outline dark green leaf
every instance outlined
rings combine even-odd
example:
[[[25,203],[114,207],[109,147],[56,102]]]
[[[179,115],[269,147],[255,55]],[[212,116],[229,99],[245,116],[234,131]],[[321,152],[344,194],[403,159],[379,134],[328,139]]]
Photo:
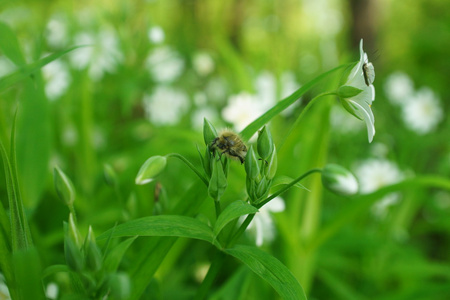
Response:
[[[128,249],[131,244],[132,244],[137,237],[134,237],[127,239],[119,244],[110,251],[106,256],[104,262],[104,270],[108,272],[115,272],[117,269],[121,261],[123,256]]]
[[[224,227],[231,221],[241,216],[258,212],[257,208],[241,200],[237,200],[226,207],[219,216],[215,224],[214,229],[214,234],[217,236]]]
[[[302,299],[306,300],[307,299],[302,287],[287,267],[274,257],[256,247],[240,245],[237,245],[232,248],[224,250],[226,253],[233,256],[241,261],[249,267],[252,271],[270,284],[283,299]]]

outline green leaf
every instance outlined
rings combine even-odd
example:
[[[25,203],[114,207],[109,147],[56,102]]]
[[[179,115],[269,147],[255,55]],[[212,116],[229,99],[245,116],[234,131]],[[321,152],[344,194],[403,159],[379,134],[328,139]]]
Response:
[[[279,260],[258,248],[251,246],[237,245],[232,248],[224,250],[226,253],[238,259],[248,266],[252,271],[270,284],[283,299],[302,299],[306,300],[307,299],[302,287],[286,266],[282,264]]]
[[[252,137],[255,132],[271,120],[272,118],[280,113],[296,101],[306,92],[323,79],[332,73],[341,68],[349,66],[345,64],[332,69],[324,73],[323,73],[301,87],[289,96],[285,98],[280,101],[274,106],[269,110],[246,127],[240,134],[244,140],[248,140]]]
[[[251,205],[241,200],[237,200],[226,207],[219,216],[214,226],[213,232],[217,236],[224,227],[230,222],[236,218],[245,215],[255,213],[259,210]]]
[[[272,186],[282,185],[286,185],[295,180],[291,178],[291,177],[283,175],[275,177],[272,183]],[[309,191],[306,187],[299,183],[296,183],[294,186],[298,188],[303,189]]]
[[[7,57],[15,64],[18,66],[22,66],[26,63],[19,45],[17,38],[15,34],[7,24],[0,22],[0,49],[3,54]]]
[[[106,255],[104,262],[104,270],[107,272],[115,272],[117,269],[125,253],[137,237],[132,237],[128,239],[127,239],[116,246]]]
[[[129,221],[114,228],[114,232],[111,234],[109,229],[98,237],[99,240],[104,239],[110,236],[112,237],[135,236],[166,236],[192,238],[207,241],[211,243],[216,243],[213,233],[210,227],[198,220],[190,217],[174,215],[161,215],[157,216],[151,216]]]
[[[38,70],[47,64],[55,60],[65,54],[78,48],[83,46],[75,46],[65,50],[61,51],[47,56],[37,61],[30,64],[24,65],[14,72],[1,78],[0,81],[0,92],[22,80],[26,78],[30,75]]]
[[[48,267],[43,271],[42,276],[43,279],[47,277],[57,273],[64,272],[68,273],[71,271],[69,267],[66,265],[53,265]]]

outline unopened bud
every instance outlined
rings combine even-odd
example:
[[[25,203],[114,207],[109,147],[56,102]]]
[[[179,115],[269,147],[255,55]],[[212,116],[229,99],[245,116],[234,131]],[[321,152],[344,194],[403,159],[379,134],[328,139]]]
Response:
[[[212,124],[205,118],[204,117],[203,130],[203,134],[205,145],[210,145],[218,135],[216,130]]]
[[[257,150],[260,157],[264,160],[268,159],[269,157],[272,153],[274,148],[274,145],[272,137],[269,130],[265,125],[259,132],[257,142]]]
[[[346,169],[341,166],[334,164],[326,165],[322,171],[322,182],[325,187],[331,191],[339,195],[346,196],[355,195],[358,191],[358,183],[356,179],[352,173]]]
[[[67,175],[66,175],[58,166],[54,168],[54,182],[55,188],[59,198],[67,205],[70,207],[73,206],[73,203],[75,199],[75,195],[76,195],[74,187],[71,181]]]
[[[142,165],[136,177],[135,182],[136,184],[141,185],[146,184],[154,180],[156,176],[158,176],[164,169],[167,163],[167,158],[163,156],[152,156]]]

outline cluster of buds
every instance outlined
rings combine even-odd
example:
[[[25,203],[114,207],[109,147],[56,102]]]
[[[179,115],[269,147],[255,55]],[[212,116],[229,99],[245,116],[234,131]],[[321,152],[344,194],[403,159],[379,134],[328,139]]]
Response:
[[[249,149],[245,161],[245,169],[247,174],[246,185],[247,191],[251,204],[256,205],[267,197],[274,177],[277,169],[277,155],[276,148],[269,130],[267,127],[263,127],[258,133],[257,146],[257,155],[252,145]]]

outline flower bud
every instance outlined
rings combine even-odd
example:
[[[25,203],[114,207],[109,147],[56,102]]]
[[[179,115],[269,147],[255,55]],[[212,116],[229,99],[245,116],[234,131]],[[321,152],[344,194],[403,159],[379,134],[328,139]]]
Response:
[[[148,183],[154,180],[156,176],[160,174],[164,169],[167,163],[167,158],[163,156],[152,156],[142,165],[136,177],[135,182],[135,183],[139,185],[143,185]]]
[[[213,141],[218,135],[216,130],[212,124],[205,118],[204,117],[203,130],[203,134],[205,145],[210,145]]]
[[[358,183],[356,179],[352,173],[346,169],[341,166],[334,164],[326,165],[322,171],[322,182],[325,187],[334,193],[344,196],[348,196],[356,194],[358,191]]]
[[[265,160],[272,154],[274,146],[273,140],[269,130],[265,125],[259,132],[257,142],[257,150],[260,157],[264,160]]]
[[[114,187],[116,186],[118,181],[117,178],[116,172],[114,170],[111,165],[107,164],[105,164],[103,169],[104,177],[105,181],[109,186]]]
[[[58,166],[54,168],[54,182],[55,188],[59,198],[69,207],[73,206],[73,204],[76,195],[75,190],[71,181],[61,169]]]
[[[91,226],[89,226],[89,229],[88,234],[86,238],[85,245],[86,264],[89,269],[95,272],[96,271],[100,270],[102,265],[102,255],[96,243],[96,242],[93,231]]]
[[[73,219],[70,214],[69,219],[69,224],[64,221],[64,230],[65,234],[64,241],[64,250],[66,262],[71,269],[75,271],[83,271],[85,262],[81,250],[78,230],[75,226]]]
[[[269,180],[273,179],[276,173],[277,167],[277,153],[275,145],[272,152],[272,153],[267,162],[268,166],[266,169],[266,176]]]
[[[265,178],[264,176],[258,184],[256,194],[258,200],[267,196],[269,192],[270,186],[271,181],[269,181]]]
[[[245,163],[245,168],[247,175],[250,179],[254,180],[258,177],[260,173],[260,169],[259,165],[258,160],[252,146],[251,146],[248,151],[246,156]]]
[[[221,160],[219,159],[214,159],[214,161],[212,171],[212,175],[209,183],[208,190],[209,195],[215,200],[218,200],[223,193],[224,193],[227,186],[227,179],[225,175]]]

